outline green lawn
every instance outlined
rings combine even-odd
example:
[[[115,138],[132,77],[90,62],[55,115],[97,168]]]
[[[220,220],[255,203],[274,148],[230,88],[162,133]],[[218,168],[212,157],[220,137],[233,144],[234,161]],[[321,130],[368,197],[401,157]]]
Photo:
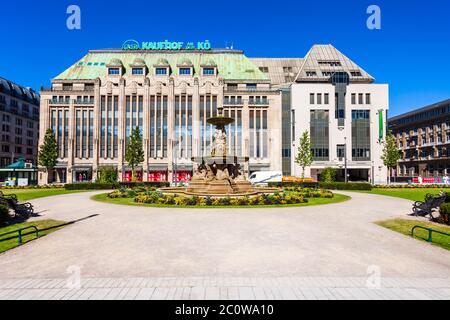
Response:
[[[34,199],[39,198],[58,195],[73,193],[90,191],[94,190],[66,190],[63,188],[43,188],[39,189],[0,189],[4,194],[17,194],[18,200],[22,202]]]
[[[302,207],[309,206],[322,205],[343,202],[351,199],[351,197],[346,196],[338,194],[334,194],[334,198],[309,198],[307,203],[298,204],[282,205],[270,205],[248,206],[185,206],[167,205],[145,204],[141,204],[134,202],[134,198],[121,198],[111,199],[107,197],[107,193],[103,194],[94,195],[91,199],[98,201],[110,203],[120,205],[126,205],[151,207],[184,208],[199,208],[203,209],[222,208],[268,208],[291,207]]]
[[[431,228],[443,232],[450,233],[450,226],[446,226],[434,223],[403,219],[393,219],[391,220],[381,221],[375,223],[381,226],[408,236],[411,236],[411,231],[414,226],[418,225],[427,228]],[[433,244],[439,246],[448,250],[450,250],[450,236],[441,235],[433,232]],[[428,240],[428,231],[420,229],[416,229],[414,234],[414,238],[424,241]]]
[[[450,188],[440,189],[442,188],[418,188],[414,189],[406,188],[391,188],[387,189],[383,188],[375,188],[370,191],[359,191],[366,193],[382,195],[407,199],[413,201],[423,201],[426,194],[430,193],[431,194],[438,194],[442,191],[446,192],[450,194]]]
[[[0,227],[0,234],[6,233],[8,232],[17,230],[21,228],[33,225],[37,227],[39,231],[39,237],[43,236],[58,230],[64,227],[66,223],[61,221],[51,220],[39,220],[39,221],[20,223],[5,227]],[[4,236],[0,236],[0,253],[9,250],[18,246],[18,242],[17,233]],[[34,229],[28,229],[23,231],[23,244],[24,244],[37,238]]]

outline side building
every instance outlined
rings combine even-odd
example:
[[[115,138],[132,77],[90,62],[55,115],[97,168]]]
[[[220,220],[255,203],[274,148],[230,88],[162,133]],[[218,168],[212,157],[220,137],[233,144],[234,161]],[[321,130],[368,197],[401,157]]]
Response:
[[[337,169],[337,179],[344,182],[347,168],[347,181],[366,181],[376,184],[387,183],[387,170],[381,159],[383,144],[385,138],[389,103],[388,84],[375,84],[373,77],[331,45],[314,45],[303,61],[300,71],[291,87],[291,127],[292,138],[291,163],[293,175],[299,176],[303,173],[299,165],[295,163],[299,140],[303,132],[309,131],[314,159],[313,164],[306,169],[306,175],[318,180],[324,168],[331,167]]]
[[[427,178],[432,178],[450,174],[450,99],[449,99],[400,115],[393,117],[389,119],[389,128],[397,138],[397,143],[402,156],[397,168],[392,174],[402,180],[408,180],[420,176]]]
[[[30,88],[20,86],[4,78],[0,77],[0,111],[1,131],[0,168],[4,168],[21,159],[30,164],[37,165],[39,125],[39,112],[40,98],[38,94]]]
[[[131,180],[131,169],[125,161],[125,152],[132,128],[139,127],[142,131],[145,160],[139,170],[139,179],[145,181],[189,181],[193,169],[192,156],[209,155],[213,129],[205,120],[217,114],[218,109],[223,107],[224,115],[232,117],[236,120],[227,130],[230,155],[250,157],[249,163],[244,170],[247,175],[252,171],[263,170],[282,171],[281,151],[282,97],[280,90],[272,86],[270,78],[253,64],[242,51],[225,49],[214,49],[209,51],[191,50],[95,50],[90,52],[53,80],[51,88],[43,88],[41,92],[41,144],[46,128],[52,128],[55,133],[59,149],[58,165],[50,176],[50,181],[66,183],[95,180],[102,166],[116,167],[121,181]],[[48,172],[40,167],[39,184],[47,184]]]

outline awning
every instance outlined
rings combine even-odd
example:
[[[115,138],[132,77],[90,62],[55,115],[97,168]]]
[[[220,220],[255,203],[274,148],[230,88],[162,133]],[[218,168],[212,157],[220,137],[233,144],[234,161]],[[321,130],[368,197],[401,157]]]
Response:
[[[168,170],[168,164],[149,164],[148,170],[151,171],[163,171]]]
[[[193,165],[191,164],[179,164],[175,165],[174,163],[172,170],[175,171],[175,170],[178,171],[192,171],[193,169]]]

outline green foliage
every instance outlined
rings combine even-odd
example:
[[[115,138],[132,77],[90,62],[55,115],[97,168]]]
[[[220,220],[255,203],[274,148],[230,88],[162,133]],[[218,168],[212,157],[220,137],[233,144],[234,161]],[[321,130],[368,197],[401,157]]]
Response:
[[[160,188],[169,187],[171,183],[167,182],[120,182],[120,186],[126,188],[132,188],[143,187],[147,188],[149,187],[156,188]]]
[[[9,209],[8,207],[4,205],[0,205],[0,226],[5,226],[10,221],[11,217],[9,213]]]
[[[63,185],[66,190],[104,190],[115,189],[119,188],[120,185],[117,183],[95,183],[88,182],[84,183],[68,184]]]
[[[58,148],[56,140],[52,129],[50,127],[46,132],[44,137],[44,141],[40,148],[38,155],[38,164],[49,169],[55,167],[57,161],[58,153]]]
[[[305,178],[305,169],[306,167],[311,165],[313,161],[313,155],[311,149],[311,145],[308,131],[305,131],[300,138],[298,149],[298,153],[296,158],[295,161],[302,169],[302,178]]]
[[[135,167],[142,163],[144,160],[144,154],[142,138],[141,133],[139,127],[133,129],[126,151],[125,159],[132,169],[132,180],[135,181]]]
[[[327,167],[321,173],[320,178],[321,182],[327,183],[331,183],[335,182],[337,171],[335,168]]]
[[[439,223],[450,225],[450,203],[448,202],[444,202],[446,203],[441,204],[440,208],[440,212],[441,216],[438,222],[441,222]]]
[[[330,190],[372,190],[372,185],[369,183],[350,183],[340,182],[326,183],[322,182],[316,183],[303,183],[288,182],[284,183],[268,183],[269,187],[285,187],[283,188],[289,187],[312,188],[316,189],[320,188]]]
[[[392,132],[389,132],[384,143],[381,159],[383,160],[384,165],[388,167],[388,169],[396,167],[398,162],[401,158],[401,153],[398,148],[396,139]],[[390,172],[389,175],[390,177]]]
[[[192,196],[193,197],[187,197],[172,195],[164,195],[159,192],[139,192],[130,196],[130,191],[115,191],[109,194],[108,193],[108,198],[134,198],[134,202],[144,204],[176,205],[177,206],[244,206],[273,205],[277,205],[296,204],[307,203],[306,195],[317,198],[333,198],[333,193],[326,191],[316,191],[314,194],[305,192],[306,190],[297,189],[270,195],[264,194],[252,197],[243,197],[235,198],[227,197],[219,198]]]
[[[98,181],[100,183],[113,183],[117,182],[118,176],[117,169],[114,167],[110,166],[100,167]]]

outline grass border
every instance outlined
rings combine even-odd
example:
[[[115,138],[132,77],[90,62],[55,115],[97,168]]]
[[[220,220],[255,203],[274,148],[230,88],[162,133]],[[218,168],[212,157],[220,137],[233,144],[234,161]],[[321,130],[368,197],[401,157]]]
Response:
[[[199,209],[250,209],[283,208],[301,207],[316,206],[327,205],[345,202],[351,200],[350,196],[334,193],[334,198],[308,198],[309,201],[317,199],[325,200],[324,203],[316,203],[312,202],[297,204],[274,205],[240,206],[197,206],[175,205],[153,204],[142,204],[133,202],[131,198],[125,198],[111,199],[107,198],[107,193],[102,193],[90,197],[90,199],[95,201],[117,205],[128,206],[146,207],[165,208],[176,208]],[[130,201],[124,203],[120,203],[119,200],[124,200],[126,199]]]
[[[448,232],[450,226],[438,224],[433,222],[402,218],[398,217],[379,221],[375,221],[374,224],[391,231],[405,236],[409,238],[417,240],[427,244],[445,249],[450,251],[450,244],[444,244],[440,241],[438,242],[434,241],[436,238],[441,239],[449,239],[449,237],[444,235],[440,236],[440,234],[434,235],[433,242],[427,242],[427,233],[424,237],[423,234],[427,231],[421,230],[421,231],[419,236],[417,232],[414,237],[411,235],[411,231],[412,227],[416,225],[421,226],[427,228],[431,228],[439,231]]]

